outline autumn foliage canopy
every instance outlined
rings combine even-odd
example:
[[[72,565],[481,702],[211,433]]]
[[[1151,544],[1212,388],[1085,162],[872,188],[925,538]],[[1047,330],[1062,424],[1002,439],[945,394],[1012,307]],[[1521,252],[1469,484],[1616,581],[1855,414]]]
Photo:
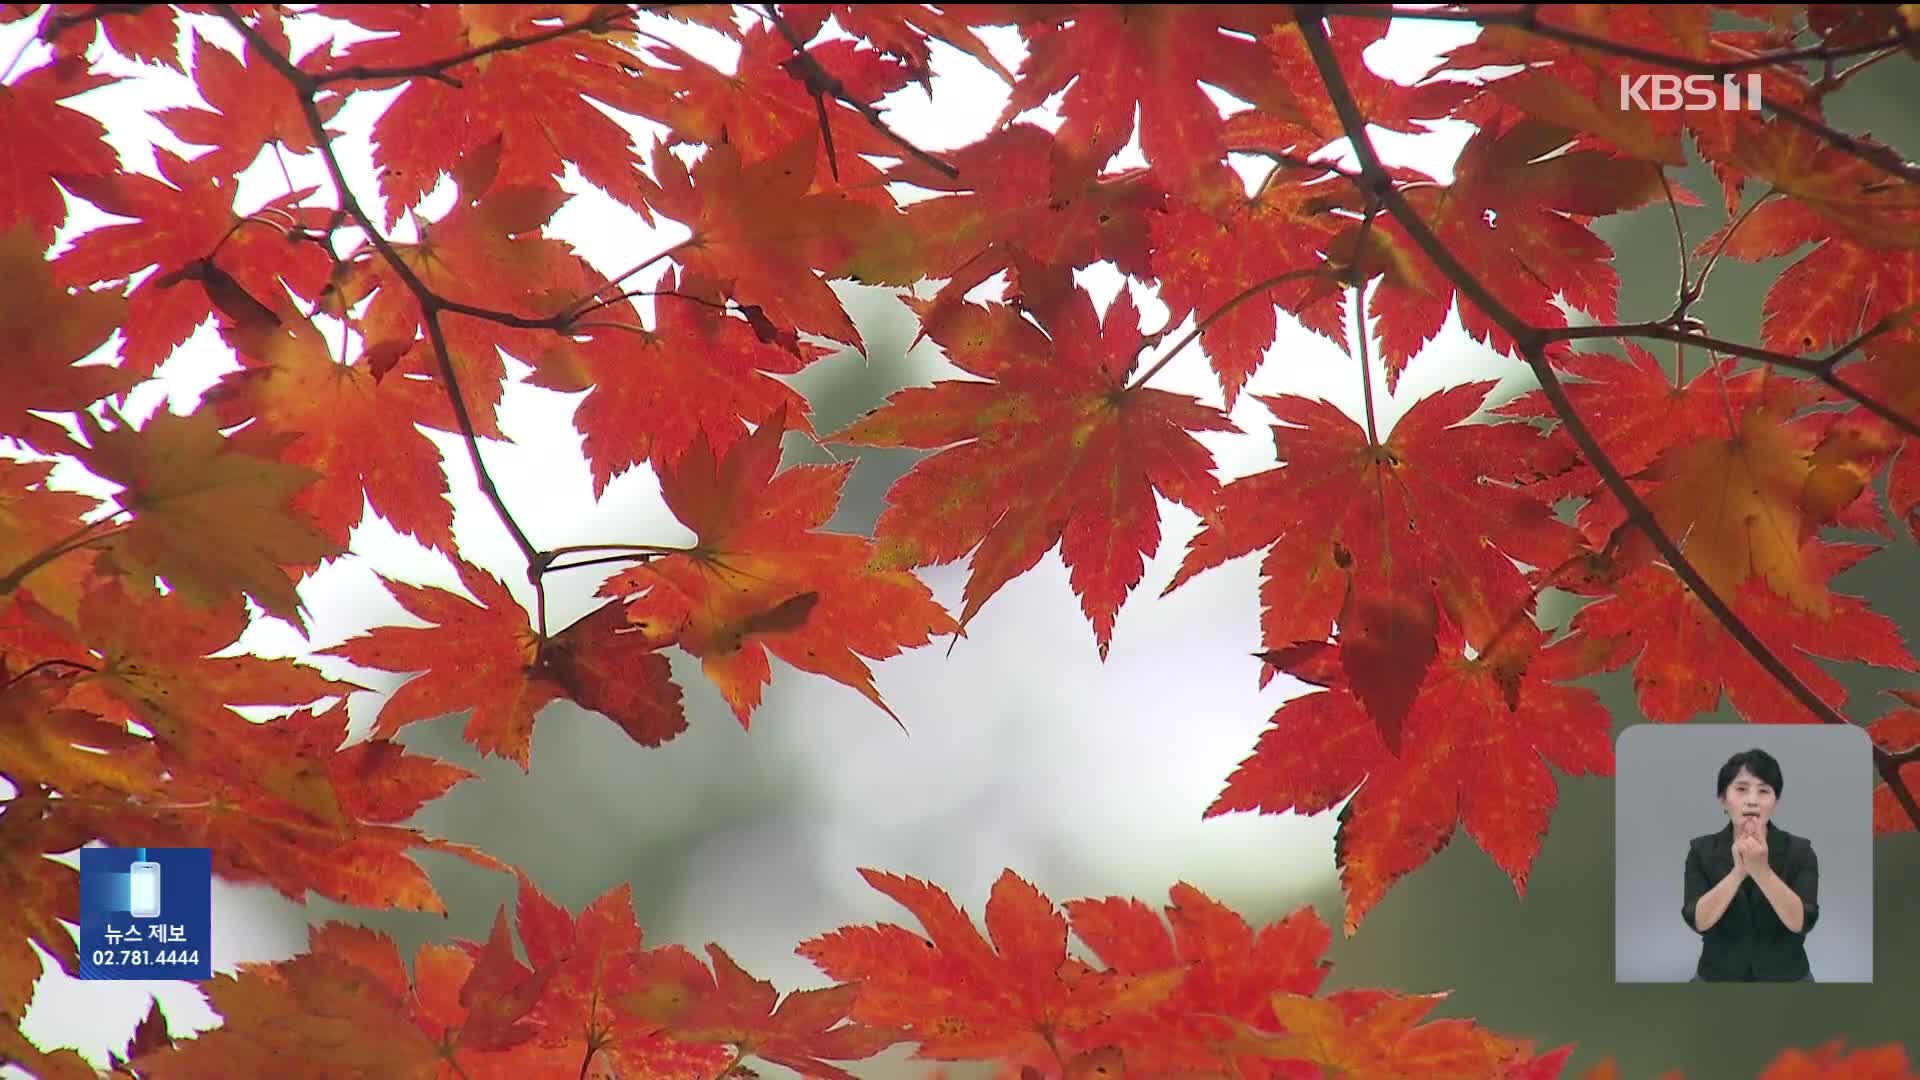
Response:
[[[1523,891],[1557,799],[1554,773],[1612,774],[1611,718],[1582,677],[1629,667],[1646,717],[1680,723],[1727,700],[1749,722],[1843,722],[1844,690],[1818,659],[1920,668],[1891,619],[1831,582],[1868,553],[1920,533],[1920,170],[1895,148],[1833,126],[1825,106],[1859,68],[1920,60],[1914,5],[1458,5],[1421,15],[1482,27],[1418,81],[1383,78],[1362,57],[1404,13],[1372,5],[671,5],[67,5],[0,8],[38,28],[0,84],[0,1008],[0,1055],[48,1078],[95,1074],[77,1055],[17,1035],[46,954],[75,971],[76,872],[51,857],[90,843],[210,847],[217,874],[369,908],[445,910],[414,853],[445,850],[519,879],[488,940],[426,946],[406,965],[390,938],[342,923],[314,929],[308,953],[206,983],[224,1026],[186,1040],[153,1014],[117,1061],[126,1076],[719,1077],[760,1062],[833,1077],[893,1044],[1032,1077],[1560,1077],[1570,1053],[1427,1015],[1442,995],[1321,988],[1331,930],[1309,908],[1259,929],[1186,883],[1159,908],[1131,898],[1054,901],[1008,870],[976,922],[938,885],[872,868],[860,872],[912,919],[840,928],[798,946],[835,985],[781,995],[714,946],[645,945],[625,886],[574,915],[491,855],[405,824],[469,774],[392,741],[407,724],[465,711],[467,740],[526,768],[541,707],[567,698],[652,748],[688,727],[668,656],[688,653],[746,726],[778,661],[854,688],[891,717],[869,662],[959,635],[999,591],[1057,549],[1101,656],[1162,537],[1161,497],[1201,518],[1170,590],[1236,557],[1259,556],[1262,652],[1246,675],[1304,679],[1205,813],[1343,810],[1337,846],[1349,935],[1393,885],[1464,830]],[[691,546],[639,535],[553,548],[487,479],[509,355],[534,385],[572,393],[596,496],[627,470],[650,469]],[[320,651],[363,669],[409,674],[364,739],[347,742],[347,682],[300,661],[229,652],[252,618],[303,622],[302,577],[340,557],[368,510],[453,561],[464,592],[388,581],[415,626],[379,626]],[[962,377],[905,390],[841,431],[816,430],[787,377],[861,338],[829,281],[896,287]],[[1365,416],[1301,396],[1265,396],[1277,465],[1222,483],[1209,448],[1286,320],[1329,339],[1368,390]],[[1010,88],[1002,121],[976,143],[931,152],[888,123],[886,97],[928,83],[937,44]],[[1614,256],[1597,220],[1684,205],[1725,209],[1713,235],[1683,235],[1672,310],[1623,322]],[[1394,388],[1451,317],[1538,387],[1491,409],[1485,381],[1434,392],[1384,430],[1371,387]],[[204,105],[158,108],[153,168],[132,166],[83,107],[110,59],[190,74]],[[622,268],[595,267],[547,232],[570,175],[685,238]],[[786,432],[830,443],[927,451],[893,487],[872,538],[826,531],[852,464],[779,466]],[[1920,695],[1873,721],[1876,832],[1920,828]],[[482,568],[455,543],[447,471],[423,428],[453,434],[524,561]],[[1717,262],[1794,257],[1762,297],[1759,341],[1724,340],[1693,313]],[[135,416],[125,397],[209,323],[232,356],[227,374],[192,405]],[[1620,81],[1657,73],[1759,76],[1761,107],[1657,112],[1627,103]],[[1446,118],[1473,128],[1449,179],[1382,162],[1370,130],[1417,133]],[[1899,1047],[1786,1050],[1770,1077],[1915,1077]],[[344,105],[380,91],[369,183],[352,183],[332,145]],[[237,202],[238,174],[274,159],[321,162],[328,182]],[[592,574],[605,604],[569,626],[548,624],[545,581]],[[649,29],[678,21],[736,41],[737,67],[720,70]],[[1214,401],[1154,387],[1166,361],[1194,349],[1219,379]],[[966,559],[963,606],[945,611],[914,569]],[[1542,628],[1537,602],[1551,589],[1586,601],[1569,625]],[[106,504],[56,483],[61,462],[119,489]],[[1131,283],[1103,304],[1073,274],[1102,263]],[[1719,183],[1691,191],[1671,174],[1696,153]],[[1167,307],[1165,323],[1143,327],[1135,291]],[[503,583],[524,576],[539,599],[528,611]]]

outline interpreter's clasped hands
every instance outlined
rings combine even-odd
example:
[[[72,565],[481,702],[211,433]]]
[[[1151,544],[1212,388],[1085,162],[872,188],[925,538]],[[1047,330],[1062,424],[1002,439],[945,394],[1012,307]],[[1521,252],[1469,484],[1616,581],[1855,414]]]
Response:
[[[1764,826],[1756,821],[1736,821],[1733,851],[1736,868],[1747,876],[1758,877],[1769,871],[1767,842]]]

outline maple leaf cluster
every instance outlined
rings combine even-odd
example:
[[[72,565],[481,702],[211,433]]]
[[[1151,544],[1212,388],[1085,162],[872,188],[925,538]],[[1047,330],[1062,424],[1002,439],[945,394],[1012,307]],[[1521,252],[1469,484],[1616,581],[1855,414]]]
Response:
[[[1162,497],[1200,518],[1168,591],[1235,557],[1261,557],[1259,675],[1305,681],[1207,811],[1340,812],[1346,933],[1463,826],[1523,893],[1558,797],[1554,773],[1611,774],[1610,716],[1581,678],[1629,666],[1646,716],[1679,723],[1728,701],[1746,721],[1846,723],[1847,692],[1818,660],[1920,669],[1897,624],[1834,579],[1920,527],[1920,170],[1893,146],[1833,127],[1824,103],[1867,66],[1920,58],[1912,5],[1463,5],[1428,14],[1481,27],[1416,83],[1382,78],[1362,58],[1402,12],[1357,6],[673,5],[664,15],[738,47],[730,72],[667,40],[634,5],[322,5],[298,12],[262,5],[7,5],[0,24],[36,22],[0,89],[0,777],[0,1015],[23,1016],[44,951],[73,971],[76,874],[52,857],[88,843],[209,847],[221,876],[367,907],[445,910],[411,852],[438,849],[505,871],[495,858],[404,824],[469,774],[395,743],[405,725],[468,710],[467,740],[526,769],[541,708],[567,698],[656,747],[688,727],[670,651],[691,655],[745,727],[780,661],[850,686],[892,717],[869,664],[965,630],[1001,589],[1057,550],[1103,659],[1162,539]],[[645,949],[617,891],[574,920],[521,879],[519,960],[502,920],[487,943],[428,947],[408,975],[390,941],[349,927],[316,930],[309,954],[208,984],[226,1027],[178,1047],[148,1024],[130,1052],[144,1075],[192,1075],[337,1051],[343,1075],[532,1074],[598,1062],[607,1075],[719,1075],[750,1054],[823,1076],[894,1041],[1046,1075],[1557,1076],[1563,1063],[1460,1021],[1419,1022],[1434,1000],[1366,990],[1315,997],[1324,929],[1303,916],[1257,933],[1193,889],[1174,889],[1171,930],[1134,901],[1052,903],[1011,874],[994,887],[986,941],[934,886],[870,872],[928,931],[849,927],[801,946],[841,987],[777,998],[718,950]],[[642,467],[695,541],[546,546],[486,472],[512,356],[530,384],[570,393],[595,494]],[[344,556],[369,512],[449,559],[466,593],[387,581],[416,626],[379,626],[314,653],[410,678],[382,702],[370,738],[347,742],[350,680],[234,647],[255,616],[306,629],[302,580]],[[787,379],[860,336],[829,281],[895,287],[963,377],[904,390],[839,432],[819,433]],[[1324,340],[1366,390],[1362,417],[1301,396],[1263,393],[1279,465],[1223,484],[1208,443],[1273,355],[1284,314]],[[888,124],[883,99],[931,76],[934,43],[952,47],[1008,85],[1006,109],[982,139],[932,154]],[[1602,218],[1711,203],[1726,222],[1682,252],[1673,310],[1626,323]],[[1453,317],[1472,339],[1528,368],[1539,389],[1495,405],[1486,381],[1438,390],[1380,432],[1371,369],[1393,390]],[[572,177],[687,237],[611,275],[551,232]],[[786,433],[818,441],[928,451],[891,489],[872,538],[827,531],[853,464],[779,466]],[[130,62],[190,77],[201,104],[154,109],[153,168],[136,168],[82,101]],[[1873,720],[1876,832],[1920,828],[1920,695]],[[509,574],[475,565],[455,540],[448,476],[428,430],[452,434],[524,562]],[[1760,299],[1757,344],[1718,338],[1693,312],[1717,261],[1796,258]],[[1615,95],[1622,80],[1668,72],[1757,75],[1759,110],[1640,111]],[[210,322],[232,363],[189,411],[138,416],[127,401]],[[1445,120],[1473,131],[1447,180],[1380,160],[1369,129],[1418,134]],[[1909,1075],[1904,1056],[1830,1048],[1775,1064],[1781,1075]],[[371,188],[347,176],[330,126],[378,94]],[[602,605],[565,628],[547,625],[546,579],[593,571]],[[1192,345],[1213,371],[1220,404],[1146,385]],[[961,610],[947,612],[913,571],[966,558]],[[1701,196],[1670,177],[1691,143],[1720,188]],[[241,178],[277,161],[285,190],[240,202]],[[1564,628],[1541,624],[1547,589],[1585,601]],[[55,481],[59,463],[118,490],[103,502]],[[1105,306],[1076,274],[1098,266],[1126,279]],[[296,188],[287,157],[318,164],[327,182]],[[990,26],[1020,37],[1019,64],[988,47]],[[1066,953],[1069,925],[1101,967]],[[1148,331],[1136,293],[1166,310]]]

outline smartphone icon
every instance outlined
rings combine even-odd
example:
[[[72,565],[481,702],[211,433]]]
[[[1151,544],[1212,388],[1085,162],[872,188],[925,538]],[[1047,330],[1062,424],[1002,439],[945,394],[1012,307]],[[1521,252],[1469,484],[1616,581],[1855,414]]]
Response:
[[[157,862],[137,861],[131,864],[129,871],[129,913],[136,918],[156,918],[161,912],[160,866]]]

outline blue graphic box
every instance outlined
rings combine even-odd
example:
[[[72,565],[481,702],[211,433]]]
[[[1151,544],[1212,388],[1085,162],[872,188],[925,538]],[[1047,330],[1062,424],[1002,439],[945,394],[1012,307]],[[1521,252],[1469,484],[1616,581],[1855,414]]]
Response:
[[[132,848],[88,847],[80,850],[80,977],[89,980],[194,980],[212,977],[210,920],[211,890],[210,850],[205,848]]]

